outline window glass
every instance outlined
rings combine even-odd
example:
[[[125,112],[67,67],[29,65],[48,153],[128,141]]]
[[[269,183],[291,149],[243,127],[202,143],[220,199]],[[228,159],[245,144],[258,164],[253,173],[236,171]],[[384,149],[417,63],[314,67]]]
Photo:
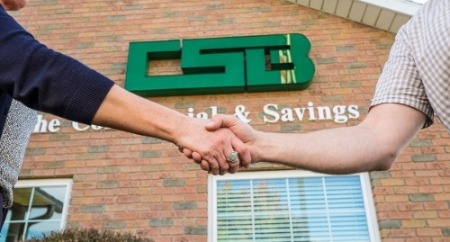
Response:
[[[71,181],[68,179],[57,179],[55,180],[23,180],[19,181],[14,190],[14,197],[13,206],[9,209],[8,214],[1,232],[0,242],[8,242],[24,240],[34,238],[40,238],[52,231],[56,231],[60,230],[64,227],[68,204],[69,195],[71,188]]]
[[[378,230],[374,214],[370,191],[370,186],[362,180],[368,176],[361,174],[346,176],[326,176],[309,173],[292,171],[288,172],[271,172],[243,173],[220,177],[210,176],[210,202],[210,241],[310,241],[378,241]]]

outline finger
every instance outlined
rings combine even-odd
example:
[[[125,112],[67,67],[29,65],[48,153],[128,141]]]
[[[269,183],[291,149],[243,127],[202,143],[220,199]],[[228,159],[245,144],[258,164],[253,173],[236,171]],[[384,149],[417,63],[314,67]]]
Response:
[[[193,156],[195,156],[195,159],[193,158],[197,162],[199,163],[202,169],[214,175],[216,175],[220,173],[220,167],[215,154],[213,153],[203,153],[201,154],[197,152],[193,152]],[[198,158],[197,156],[198,154]]]
[[[230,151],[227,156],[227,161],[229,165],[229,167],[228,172],[232,174],[237,172],[240,166],[239,151],[234,147],[239,147],[237,146],[242,145],[244,148],[245,150],[245,145],[238,139],[234,137],[231,141],[230,144],[231,144]],[[231,153],[235,153],[238,155],[235,157],[231,157]],[[237,145],[233,144],[236,143],[237,143]]]
[[[232,145],[235,151],[237,151],[239,155],[239,159],[240,163],[239,162],[240,167],[248,168],[251,163],[251,155],[249,150],[245,144],[240,140],[236,138],[232,140]]]
[[[232,174],[236,173],[239,169],[240,165],[240,160],[238,157],[237,160],[234,162],[230,162],[229,165],[228,173]]]
[[[234,150],[232,145],[230,145],[230,147],[226,149],[225,158],[227,165],[223,167],[226,168],[226,172],[224,168],[223,172],[222,170],[223,174],[227,173],[227,172],[232,174],[237,172],[239,169],[239,163],[240,165],[239,158],[239,154]],[[237,153],[233,155],[232,154],[232,153]]]
[[[213,175],[217,175],[220,174],[220,166],[218,161],[215,157],[214,159],[209,159],[205,160],[209,163],[209,170]]]
[[[201,169],[205,171],[210,172],[210,168],[209,164],[206,160],[202,160],[201,162],[200,160],[200,165]]]
[[[225,155],[226,154],[222,154],[217,160],[219,164],[219,174],[222,175],[226,174],[228,171],[230,167],[230,166]],[[226,150],[231,150],[230,152],[232,151],[231,147],[228,149]]]
[[[222,127],[231,127],[235,124],[237,120],[234,116],[230,115],[226,115],[218,114],[213,117],[212,118],[210,122],[205,125],[206,129],[210,131],[214,131],[217,130]]]
[[[192,152],[192,153],[191,155],[193,160],[199,163],[200,162],[204,159],[203,158],[198,152]]]
[[[188,158],[192,158],[192,151],[186,148],[180,148],[180,151]]]

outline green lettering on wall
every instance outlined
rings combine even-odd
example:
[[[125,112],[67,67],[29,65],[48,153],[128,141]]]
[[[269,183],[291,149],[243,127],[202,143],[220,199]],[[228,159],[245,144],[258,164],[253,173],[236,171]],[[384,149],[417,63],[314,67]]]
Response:
[[[279,34],[276,35],[216,38],[137,42],[130,43],[125,85],[125,89],[143,96],[155,96],[244,92],[290,90],[301,90],[307,88],[312,81],[315,71],[314,64],[308,56],[311,46],[310,41],[302,34]],[[152,66],[148,63],[161,60],[180,60],[182,74],[170,75],[148,75],[149,71]]]

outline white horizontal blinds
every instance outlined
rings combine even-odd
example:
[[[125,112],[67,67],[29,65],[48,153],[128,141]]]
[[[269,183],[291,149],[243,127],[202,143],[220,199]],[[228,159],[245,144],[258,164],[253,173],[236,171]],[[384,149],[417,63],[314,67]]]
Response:
[[[370,241],[369,232],[361,187],[360,176],[335,176],[333,177],[323,177],[295,178],[289,179],[290,184],[292,209],[294,241]]]
[[[361,187],[360,176],[336,176],[295,178],[237,180],[222,180],[217,182],[217,241],[252,241],[263,242],[268,241],[272,242],[281,241],[370,241],[367,221]]]
[[[255,220],[255,241],[291,241],[291,227],[289,203],[289,194],[288,187],[286,183],[287,179],[260,179],[258,180],[253,180],[253,201],[254,206],[253,208]]]
[[[253,212],[252,195],[251,180],[239,180],[229,181],[225,180],[223,181],[217,181],[217,188],[218,191],[217,196],[217,233],[218,241],[230,241],[234,240],[239,241],[253,241],[253,233],[254,227],[252,210]]]
[[[328,177],[324,178],[327,194],[327,199],[329,211],[331,233],[333,241],[370,241],[366,212],[363,199],[361,184],[359,176],[348,176],[346,177]]]

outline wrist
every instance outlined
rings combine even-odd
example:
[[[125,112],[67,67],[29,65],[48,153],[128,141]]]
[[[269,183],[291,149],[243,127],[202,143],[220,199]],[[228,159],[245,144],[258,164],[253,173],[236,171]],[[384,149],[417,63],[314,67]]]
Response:
[[[292,145],[288,142],[285,142],[286,140],[284,136],[280,136],[278,133],[270,132],[257,131],[255,134],[255,141],[252,146],[253,146],[254,155],[257,162],[278,162],[286,156],[283,151],[285,147]]]
[[[252,159],[252,163],[254,163],[267,160],[267,157],[264,157],[267,152],[265,151],[265,147],[268,147],[265,140],[265,133],[260,131],[255,130],[254,133],[254,137],[253,142],[250,143],[249,147]]]
[[[186,136],[188,130],[192,129],[191,125],[192,125],[191,121],[189,117],[184,115],[181,115],[176,118],[172,119],[170,120],[172,121],[165,123],[168,125],[164,128],[166,135],[166,140],[178,146],[180,146],[184,137]]]

